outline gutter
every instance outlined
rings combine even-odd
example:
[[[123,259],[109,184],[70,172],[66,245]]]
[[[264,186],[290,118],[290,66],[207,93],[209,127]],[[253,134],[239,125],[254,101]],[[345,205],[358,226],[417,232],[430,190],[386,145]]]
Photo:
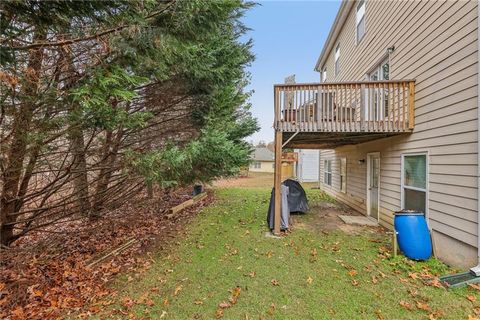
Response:
[[[471,268],[469,271],[477,277],[480,277],[480,6],[477,2],[477,87],[478,91],[477,98],[477,266]]]

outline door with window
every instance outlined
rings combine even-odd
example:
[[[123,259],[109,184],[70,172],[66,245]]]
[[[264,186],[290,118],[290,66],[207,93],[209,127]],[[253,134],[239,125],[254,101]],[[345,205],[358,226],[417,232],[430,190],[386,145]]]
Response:
[[[365,115],[367,120],[372,121],[378,121],[383,120],[389,116],[388,103],[389,105],[389,90],[381,88],[371,88],[367,89],[365,102],[366,101]],[[373,81],[378,81],[389,80],[389,60],[387,59],[374,68],[372,70],[368,75],[368,80]]]
[[[367,214],[372,217],[378,220],[379,214],[379,189],[380,173],[380,153],[372,153],[367,155]]]
[[[419,211],[428,214],[427,209],[427,198],[428,193],[427,184],[427,156],[424,152],[423,154],[406,154],[402,156],[402,209],[406,209]]]

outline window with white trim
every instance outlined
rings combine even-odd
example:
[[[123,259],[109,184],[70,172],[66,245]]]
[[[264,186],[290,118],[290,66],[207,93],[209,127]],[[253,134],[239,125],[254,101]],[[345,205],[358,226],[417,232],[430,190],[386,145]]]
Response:
[[[344,193],[346,193],[346,188],[347,170],[347,162],[345,156],[344,158],[340,158],[340,191]]]
[[[331,186],[332,184],[332,160],[325,160],[324,163],[324,183],[327,185]]]
[[[259,161],[254,161],[254,162],[253,164],[255,169],[260,169],[261,167],[261,162]]]
[[[323,70],[322,75],[322,82],[326,82],[327,78],[327,69],[326,66]]]
[[[427,205],[427,154],[413,154],[409,155],[402,155],[402,208],[405,209],[415,210],[426,213]]]
[[[357,5],[356,18],[356,35],[357,45],[362,40],[365,34],[365,0],[360,0]]]
[[[389,102],[391,97],[389,94],[389,88],[382,87],[377,90],[373,91],[371,97],[366,97],[368,108],[365,108],[366,115],[366,119],[377,121],[385,119],[389,116]],[[371,81],[379,81],[390,80],[389,74],[390,70],[389,59],[384,60],[379,64],[374,67],[368,75],[368,79]]]
[[[340,70],[339,64],[340,62],[340,44],[338,44],[335,50],[335,76],[337,76],[339,74]]]

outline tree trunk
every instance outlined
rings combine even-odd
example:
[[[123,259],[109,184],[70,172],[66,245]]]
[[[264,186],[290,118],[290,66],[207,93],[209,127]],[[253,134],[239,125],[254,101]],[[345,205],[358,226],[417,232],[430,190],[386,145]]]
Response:
[[[73,155],[73,165],[72,167],[73,173],[72,177],[74,186],[74,192],[75,192],[80,212],[87,217],[90,213],[91,207],[89,199],[89,194],[87,170],[87,165],[85,151],[85,147],[83,130],[79,124],[74,124],[70,127],[69,134],[69,138],[71,147],[71,151]]]
[[[104,208],[105,199],[107,198],[107,191],[111,176],[115,169],[114,167],[117,155],[121,140],[123,136],[123,129],[119,128],[116,135],[114,140],[113,131],[107,131],[106,136],[104,148],[104,153],[103,157],[104,161],[101,162],[102,168],[99,173],[98,178],[95,194],[92,207],[93,217],[98,215]]]
[[[26,75],[26,83],[22,84],[22,92],[19,96],[23,97],[23,101],[19,104],[19,108],[15,114],[12,126],[11,143],[7,155],[7,163],[5,167],[3,179],[3,185],[0,202],[0,243],[4,245],[9,245],[14,236],[14,224],[17,218],[12,214],[19,210],[18,202],[20,199],[18,198],[19,186],[23,170],[23,163],[26,156],[27,148],[27,135],[29,131],[35,108],[35,98],[39,85],[39,80],[43,57],[43,49],[30,50]],[[34,36],[34,41],[43,41],[45,38],[44,33],[37,31]]]
[[[84,133],[81,120],[79,120],[80,116],[78,116],[79,106],[76,102],[73,102],[71,110],[72,119],[69,127],[68,138],[70,142],[70,148],[73,156],[72,167],[73,172],[72,177],[75,195],[78,204],[79,210],[82,215],[89,216],[91,208],[89,197],[89,193],[87,165],[85,150]],[[72,50],[70,46],[64,46],[60,49],[65,63],[66,71],[70,79],[66,85],[66,89],[71,89],[78,79],[73,59]]]

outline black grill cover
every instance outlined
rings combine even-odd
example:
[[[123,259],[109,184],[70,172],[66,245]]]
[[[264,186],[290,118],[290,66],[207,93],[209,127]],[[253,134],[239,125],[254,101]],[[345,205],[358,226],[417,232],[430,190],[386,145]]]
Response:
[[[299,182],[291,179],[288,179],[283,182],[283,185],[289,187],[288,200],[289,209],[291,213],[296,212],[302,213],[306,213],[309,209],[307,197],[305,191]]]

